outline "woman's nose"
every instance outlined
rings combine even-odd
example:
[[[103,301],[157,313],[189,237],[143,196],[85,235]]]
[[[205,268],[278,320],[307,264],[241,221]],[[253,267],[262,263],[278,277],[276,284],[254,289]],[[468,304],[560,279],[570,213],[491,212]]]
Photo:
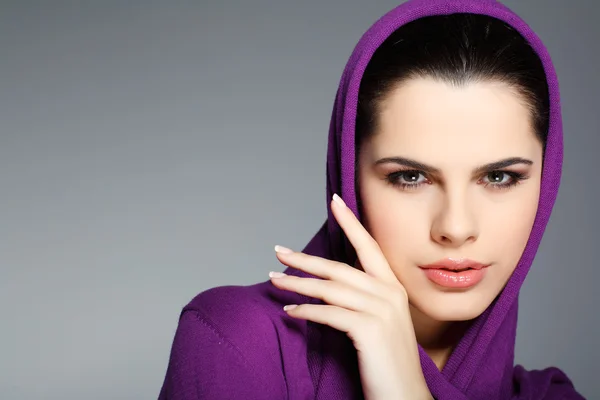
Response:
[[[439,210],[433,220],[431,231],[431,236],[433,240],[440,244],[445,246],[458,247],[466,243],[476,241],[479,233],[473,208],[469,203],[467,194],[454,194],[452,195],[446,195]]]

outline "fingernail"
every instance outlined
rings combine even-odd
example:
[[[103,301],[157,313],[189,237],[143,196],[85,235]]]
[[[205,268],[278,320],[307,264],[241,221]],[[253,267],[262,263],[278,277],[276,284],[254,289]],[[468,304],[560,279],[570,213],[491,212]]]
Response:
[[[294,304],[290,305],[287,305],[283,307],[284,312],[285,311],[289,311],[292,310],[298,306]]]
[[[277,244],[274,248],[275,251],[279,253],[285,254],[289,254],[294,252],[291,249],[278,245]]]
[[[333,195],[333,200],[342,206],[346,206],[345,202],[341,199],[341,197],[336,194]]]
[[[272,271],[270,272],[269,273],[269,277],[272,278],[281,278],[287,276],[285,273]]]

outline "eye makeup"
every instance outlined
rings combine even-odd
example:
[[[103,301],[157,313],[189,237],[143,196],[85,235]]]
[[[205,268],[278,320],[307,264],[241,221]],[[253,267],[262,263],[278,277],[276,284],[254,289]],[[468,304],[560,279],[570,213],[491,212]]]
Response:
[[[517,185],[528,178],[529,176],[520,172],[504,170],[494,170],[486,173],[476,182],[487,188],[490,187],[497,190],[508,189]],[[433,180],[428,178],[426,172],[418,170],[400,170],[388,174],[384,177],[387,183],[405,190],[413,190],[425,184],[432,184]]]
[[[440,179],[441,171],[437,168],[426,165],[417,161],[400,157],[388,157],[377,161],[375,165],[388,164],[395,164],[404,168],[384,175],[386,182],[396,187],[406,190],[413,190],[418,188],[425,184],[431,184]],[[477,183],[493,190],[502,190],[509,189],[521,183],[530,177],[527,173],[505,169],[516,165],[524,165],[529,166],[534,163],[530,160],[518,157],[513,157],[480,166],[474,169],[474,174],[477,178]]]

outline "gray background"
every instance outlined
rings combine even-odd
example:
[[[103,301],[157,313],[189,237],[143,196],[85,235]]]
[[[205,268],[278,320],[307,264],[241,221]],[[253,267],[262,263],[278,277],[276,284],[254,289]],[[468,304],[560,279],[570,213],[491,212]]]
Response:
[[[395,0],[342,0],[294,1],[271,0],[137,1],[0,1],[0,399],[149,399],[157,396],[164,374],[179,311],[196,293],[216,285],[253,283],[267,279],[268,270],[281,268],[271,250],[276,243],[301,249],[325,219],[325,151],[330,113],[341,72],[358,38],[378,17],[399,3]],[[561,80],[566,144],[564,178],[555,212],[522,296],[516,360],[531,369],[557,365],[566,371],[584,395],[600,396],[597,340],[600,336],[597,287],[600,277],[597,253],[600,227],[597,150],[600,146],[598,105],[600,58],[598,54],[600,6],[595,1],[515,0],[505,2],[528,21],[549,47]]]

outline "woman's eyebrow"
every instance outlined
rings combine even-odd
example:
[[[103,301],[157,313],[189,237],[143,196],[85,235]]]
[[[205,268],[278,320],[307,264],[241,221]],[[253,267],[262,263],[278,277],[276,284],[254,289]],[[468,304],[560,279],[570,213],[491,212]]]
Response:
[[[432,174],[439,174],[440,170],[439,169],[417,161],[408,158],[402,157],[386,157],[376,161],[375,165],[385,164],[388,163],[392,163],[400,165],[418,170]]]
[[[497,170],[500,170],[507,167],[518,164],[532,165],[534,161],[519,157],[511,157],[480,166],[475,169],[475,174],[480,174],[486,172]]]
[[[409,158],[401,157],[386,157],[376,161],[376,165],[388,163],[393,163],[432,174],[440,174],[441,171],[437,168]],[[520,157],[511,157],[480,166],[475,169],[475,174],[480,174],[486,172],[502,169],[513,165],[520,164],[532,165],[534,161]]]

